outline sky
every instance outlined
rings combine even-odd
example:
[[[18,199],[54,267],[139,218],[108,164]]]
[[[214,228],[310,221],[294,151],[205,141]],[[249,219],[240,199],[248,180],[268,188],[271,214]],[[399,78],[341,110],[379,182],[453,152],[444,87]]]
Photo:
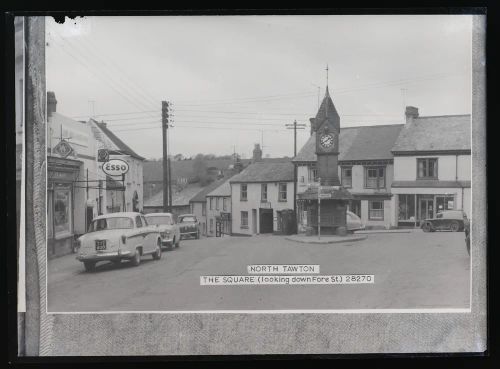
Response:
[[[190,157],[199,153],[225,155],[235,152],[250,158],[255,143],[262,144],[264,157],[293,156],[293,132],[284,125],[295,122],[307,125],[306,129],[298,131],[298,149],[304,144],[309,136],[309,118],[314,117],[327,85],[341,119],[341,127],[404,123],[404,108],[409,105],[418,107],[421,116],[471,114],[471,39],[472,17],[468,15],[321,15],[317,16],[207,16],[85,17],[58,24],[49,16],[46,25],[46,60],[47,90],[56,92],[57,112],[77,120],[94,119],[107,122],[109,128],[139,154],[147,158],[160,158],[162,154],[161,100],[171,102],[171,127],[169,131],[169,153]]]

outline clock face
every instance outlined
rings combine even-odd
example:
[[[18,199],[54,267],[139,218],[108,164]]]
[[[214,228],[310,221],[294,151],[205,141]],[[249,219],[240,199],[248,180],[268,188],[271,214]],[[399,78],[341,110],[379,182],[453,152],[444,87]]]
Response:
[[[329,133],[328,133],[320,136],[320,144],[323,148],[328,149],[330,149],[334,144],[334,138],[333,134]]]

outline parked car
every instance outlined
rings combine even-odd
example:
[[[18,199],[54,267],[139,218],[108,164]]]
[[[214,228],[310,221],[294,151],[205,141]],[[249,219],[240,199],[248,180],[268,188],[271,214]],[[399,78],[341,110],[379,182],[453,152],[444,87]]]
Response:
[[[188,236],[193,237],[198,240],[200,235],[199,226],[199,222],[196,216],[192,214],[184,214],[178,216],[178,222],[180,230],[181,238],[185,238]]]
[[[438,213],[435,218],[426,219],[422,221],[421,226],[424,232],[432,232],[438,230],[450,230],[456,232],[464,230],[464,221],[467,217],[465,212],[461,210],[447,210]]]
[[[141,261],[141,257],[148,254],[152,255],[153,259],[157,260],[161,258],[161,239],[159,229],[155,226],[150,226],[145,218],[142,214],[133,212],[120,212],[97,216],[91,223],[87,233],[78,238],[79,246],[77,260],[83,262],[84,266],[87,271],[94,271],[97,262],[102,261],[110,261],[118,263],[123,259],[130,260],[134,266],[138,266]]]
[[[470,257],[470,220],[466,218],[465,220],[464,218],[464,228],[465,238],[466,248],[469,255]]]
[[[356,230],[360,230],[365,229],[365,225],[362,222],[359,216],[358,216],[354,213],[350,211],[347,211],[346,215],[347,221],[346,219],[347,231],[352,232]]]
[[[152,213],[144,215],[149,225],[156,225],[160,233],[162,246],[171,248],[175,247],[179,247],[180,243],[180,232],[179,228],[174,219],[173,215],[170,213]]]

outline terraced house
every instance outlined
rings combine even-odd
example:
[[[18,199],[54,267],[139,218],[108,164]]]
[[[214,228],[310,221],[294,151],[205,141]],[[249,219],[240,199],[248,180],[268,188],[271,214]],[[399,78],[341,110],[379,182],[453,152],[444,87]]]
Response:
[[[392,185],[394,215],[398,226],[418,226],[422,219],[434,217],[442,210],[464,210],[467,215],[471,216],[471,115],[419,116],[418,109],[414,107],[406,107],[406,123],[395,143],[392,152],[394,156],[394,178]]]

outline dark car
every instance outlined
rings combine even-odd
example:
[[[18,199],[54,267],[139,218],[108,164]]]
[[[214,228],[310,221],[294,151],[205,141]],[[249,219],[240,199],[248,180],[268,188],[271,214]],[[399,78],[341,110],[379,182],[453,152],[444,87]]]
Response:
[[[464,222],[467,218],[466,214],[461,210],[447,210],[441,212],[437,214],[435,218],[427,219],[423,220],[421,226],[424,232],[432,232],[438,230],[450,230],[456,232],[464,230]]]
[[[180,231],[180,235],[181,239],[188,237],[194,237],[195,239],[199,239],[200,232],[199,231],[199,222],[195,215],[191,214],[184,214],[178,216],[178,224]]]

